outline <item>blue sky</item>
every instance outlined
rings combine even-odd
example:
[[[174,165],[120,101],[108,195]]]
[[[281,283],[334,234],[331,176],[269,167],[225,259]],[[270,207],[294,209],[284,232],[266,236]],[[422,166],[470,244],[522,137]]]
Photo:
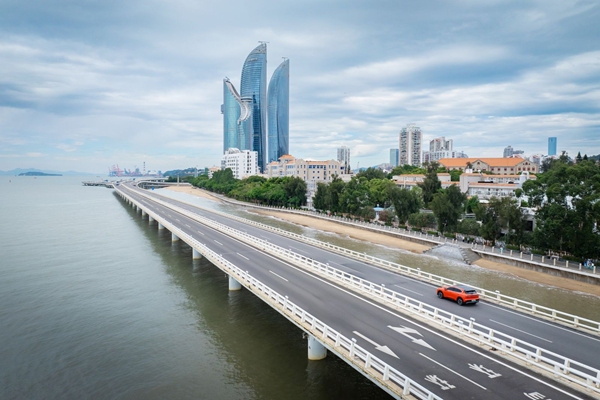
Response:
[[[389,160],[389,148],[398,148],[398,131],[409,122],[421,127],[426,142],[441,135],[454,140],[454,147],[473,157],[499,157],[507,144],[528,154],[546,154],[548,136],[557,136],[559,152],[600,154],[600,7],[599,1],[551,0],[535,1],[473,0],[449,1],[252,1],[207,2],[186,0],[154,1],[0,1],[0,170],[20,168],[106,172],[113,163],[129,169],[146,162],[146,169],[157,170],[218,165],[222,148],[222,79],[227,75],[238,88],[242,63],[259,41],[268,41],[268,78],[285,56],[290,58],[290,153],[298,158],[335,159],[337,146],[345,145],[351,148],[352,167],[375,165]]]

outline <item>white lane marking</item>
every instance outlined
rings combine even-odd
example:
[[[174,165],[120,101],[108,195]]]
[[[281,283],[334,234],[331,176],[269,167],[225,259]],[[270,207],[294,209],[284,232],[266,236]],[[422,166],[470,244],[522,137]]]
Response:
[[[297,250],[295,251],[299,253],[302,254],[307,254],[307,252],[305,251],[292,246],[285,246],[291,249]]]
[[[554,328],[563,330],[573,334],[579,335],[591,340],[600,341],[600,339],[589,336],[587,334],[576,331],[573,329],[568,328],[539,319],[539,317],[535,317],[522,314],[522,313],[509,310],[504,307],[488,302],[490,301],[485,301],[486,306],[493,307],[504,311],[510,313],[538,322],[542,324],[548,325]]]
[[[387,346],[382,346],[367,337],[356,331],[353,331],[354,334],[360,337],[368,342],[373,345],[376,349],[396,358],[399,359],[399,357]]]
[[[452,369],[425,355],[421,353],[418,354],[421,355],[421,356],[444,368],[460,377],[477,386],[485,390],[487,390],[487,388],[464,376],[458,373]]]
[[[269,271],[269,272],[283,280],[287,282],[288,282],[288,279],[285,278],[270,270]]]
[[[397,287],[404,290],[411,292],[420,296],[423,296],[423,294],[419,292],[408,289],[398,285],[394,284],[393,286]]]
[[[188,224],[185,224],[186,227],[190,228],[192,227]]]
[[[223,244],[216,240],[213,241],[220,245],[224,245]]]
[[[541,337],[513,327],[509,325],[490,319],[488,320],[499,325],[500,325],[517,331],[536,338],[546,341],[550,343],[554,343],[552,341]]]
[[[422,339],[417,339],[411,336],[410,334],[415,334],[421,336],[423,335],[416,330],[411,328],[405,327],[395,327],[388,325],[388,329],[389,328],[412,340],[412,342],[436,351],[438,351]]]
[[[196,232],[202,235],[205,235],[203,232],[199,231]]]
[[[243,255],[239,253],[235,253],[237,254],[241,257],[247,260],[250,260],[248,258]]]

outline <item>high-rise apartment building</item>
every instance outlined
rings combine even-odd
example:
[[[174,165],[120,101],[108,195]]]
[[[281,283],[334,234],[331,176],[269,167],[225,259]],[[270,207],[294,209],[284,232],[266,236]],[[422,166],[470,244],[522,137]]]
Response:
[[[404,128],[402,128],[399,137],[399,165],[405,165],[407,164],[417,166],[421,165],[421,154],[422,134],[421,129],[413,124],[409,124]]]
[[[557,137],[549,137],[548,140],[548,154],[549,156],[553,156],[557,154]]]
[[[281,156],[289,154],[289,60],[285,59],[274,72],[269,83],[268,90],[268,163],[272,161],[278,161]]]
[[[350,150],[349,148],[345,146],[341,146],[341,147],[337,149],[337,160],[340,164],[344,170],[346,174],[350,174]]]
[[[252,102],[252,146],[251,150],[258,152],[258,164],[261,171],[264,171],[266,154],[266,115],[267,111],[266,90],[267,48],[265,43],[260,43],[247,57],[243,65],[241,77],[241,98],[250,98]]]
[[[390,149],[390,164],[392,168],[393,168],[399,165],[399,149]]]
[[[430,141],[429,150],[430,152],[451,151],[453,150],[453,141],[452,139],[448,140],[445,139],[445,137],[440,137],[434,139]]]

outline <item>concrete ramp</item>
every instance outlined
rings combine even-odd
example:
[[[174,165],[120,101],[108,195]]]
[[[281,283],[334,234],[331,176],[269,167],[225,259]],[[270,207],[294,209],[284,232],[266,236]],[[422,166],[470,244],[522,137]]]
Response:
[[[470,265],[475,261],[480,258],[477,254],[468,248],[464,248],[456,244],[452,244],[444,243],[424,252],[430,254],[437,256],[441,258],[451,259],[456,261],[463,262]]]

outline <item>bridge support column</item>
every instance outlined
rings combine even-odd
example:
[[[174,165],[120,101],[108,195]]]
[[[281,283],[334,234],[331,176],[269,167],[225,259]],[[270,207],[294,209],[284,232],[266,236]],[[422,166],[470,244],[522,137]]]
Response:
[[[153,217],[149,215],[149,220],[148,218],[149,222],[150,223],[154,221],[154,218]]]
[[[234,291],[241,290],[242,286],[233,276],[229,275],[228,274],[229,282],[229,289],[230,291]]]
[[[141,212],[142,217],[146,216],[146,213],[143,209]]]
[[[165,229],[163,225],[159,222],[158,225],[158,229],[161,230]]]
[[[201,259],[202,256],[200,252],[194,248],[193,249],[193,259]]]
[[[178,241],[180,240],[178,236],[176,234],[172,233],[172,242]]]
[[[327,350],[314,336],[310,335],[308,337],[308,360],[321,360],[327,357]]]

